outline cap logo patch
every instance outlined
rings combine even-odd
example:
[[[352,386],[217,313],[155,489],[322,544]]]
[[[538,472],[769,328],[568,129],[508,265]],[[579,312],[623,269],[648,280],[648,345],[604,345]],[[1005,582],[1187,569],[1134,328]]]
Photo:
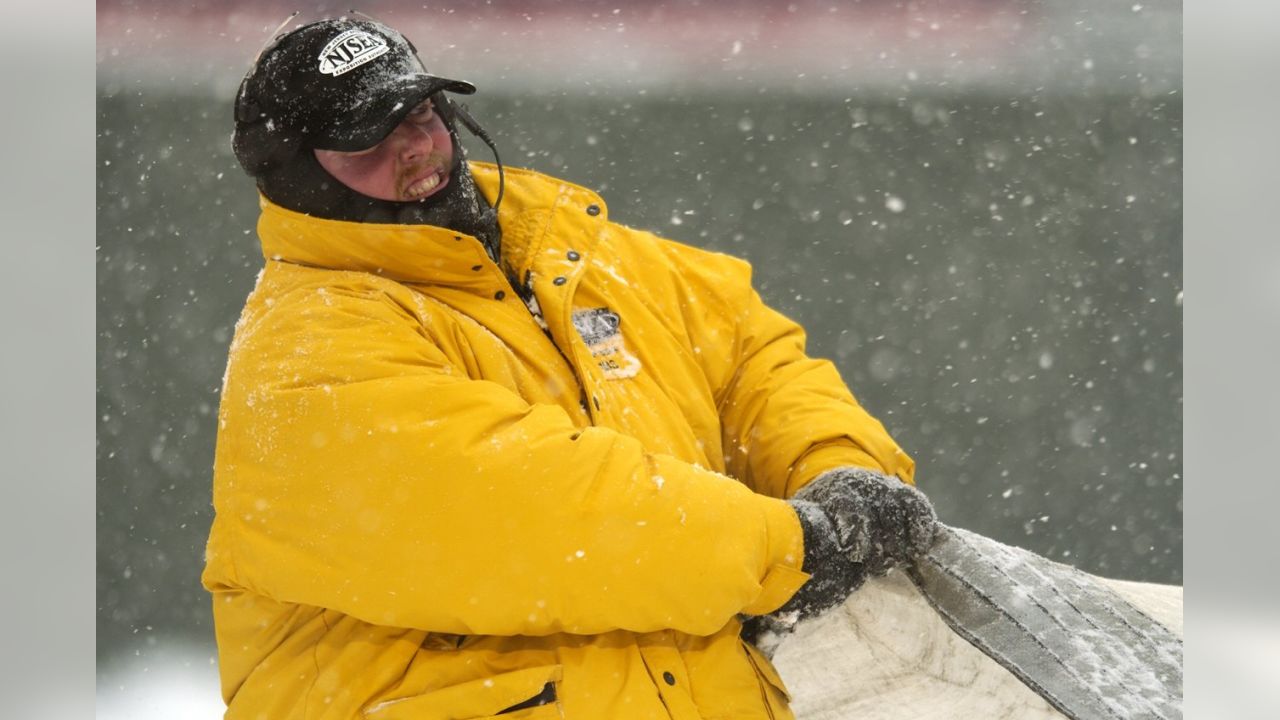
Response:
[[[319,71],[325,75],[339,76],[388,52],[389,48],[385,39],[362,29],[350,29],[337,36],[324,47],[319,56]]]

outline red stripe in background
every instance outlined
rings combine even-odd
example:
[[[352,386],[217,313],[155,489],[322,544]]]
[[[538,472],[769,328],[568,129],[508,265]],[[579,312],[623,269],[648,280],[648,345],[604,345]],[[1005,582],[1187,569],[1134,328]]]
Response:
[[[893,82],[921,75],[959,80],[996,71],[1017,60],[1015,49],[1027,34],[1039,32],[1034,0],[864,0],[860,2],[793,2],[681,3],[650,0],[569,3],[546,0],[493,0],[423,9],[421,2],[360,3],[360,10],[399,29],[414,40],[430,69],[483,80],[491,87],[539,85],[553,87],[680,84],[752,87],[778,84],[819,85]],[[228,83],[239,77],[275,27],[297,7],[296,2],[198,2],[181,5],[157,0],[101,0],[98,4],[98,58],[101,77]],[[299,21],[325,16],[317,12]]]

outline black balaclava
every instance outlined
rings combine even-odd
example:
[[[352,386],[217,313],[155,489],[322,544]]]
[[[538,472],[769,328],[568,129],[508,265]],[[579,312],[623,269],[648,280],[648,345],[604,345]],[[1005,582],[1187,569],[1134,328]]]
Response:
[[[441,190],[420,200],[403,202],[377,199],[359,193],[335,178],[319,164],[313,149],[302,145],[284,162],[257,178],[259,189],[272,201],[282,206],[317,217],[367,223],[424,224],[444,227],[480,238],[494,262],[499,258],[500,234],[495,212],[477,188],[468,167],[456,128],[456,121],[449,101],[438,93],[431,98],[449,132],[453,148],[453,165],[449,171],[449,183]]]
[[[307,24],[278,37],[265,49],[244,79],[236,103],[236,130],[232,141],[238,159],[266,197],[284,207],[318,217],[358,222],[436,225],[478,237],[496,263],[499,256],[500,234],[495,211],[476,188],[457,133],[457,111],[443,91],[473,94],[472,84],[427,74],[411,43],[396,31],[373,21],[339,18]],[[329,174],[317,161],[314,150],[358,151],[372,147],[389,135],[412,109],[429,97],[452,137],[454,164],[447,187],[421,200],[404,202],[381,200],[358,193]]]

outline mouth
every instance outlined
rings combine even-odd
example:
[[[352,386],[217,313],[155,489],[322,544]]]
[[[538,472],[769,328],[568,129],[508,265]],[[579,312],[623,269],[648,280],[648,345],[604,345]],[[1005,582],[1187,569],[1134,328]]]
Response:
[[[449,177],[441,168],[428,168],[425,175],[419,175],[403,188],[402,194],[405,201],[413,201],[422,199],[437,192],[447,184]]]

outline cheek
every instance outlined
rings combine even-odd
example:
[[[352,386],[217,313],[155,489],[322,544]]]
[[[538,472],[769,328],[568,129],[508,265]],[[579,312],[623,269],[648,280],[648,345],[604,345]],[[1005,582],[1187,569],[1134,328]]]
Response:
[[[429,131],[434,150],[447,157],[452,157],[453,145],[452,138],[447,128],[443,124],[438,122]]]
[[[389,200],[396,200],[395,163],[391,153],[378,151],[356,156],[318,150],[315,154],[320,165],[335,178],[351,189],[374,198]]]

